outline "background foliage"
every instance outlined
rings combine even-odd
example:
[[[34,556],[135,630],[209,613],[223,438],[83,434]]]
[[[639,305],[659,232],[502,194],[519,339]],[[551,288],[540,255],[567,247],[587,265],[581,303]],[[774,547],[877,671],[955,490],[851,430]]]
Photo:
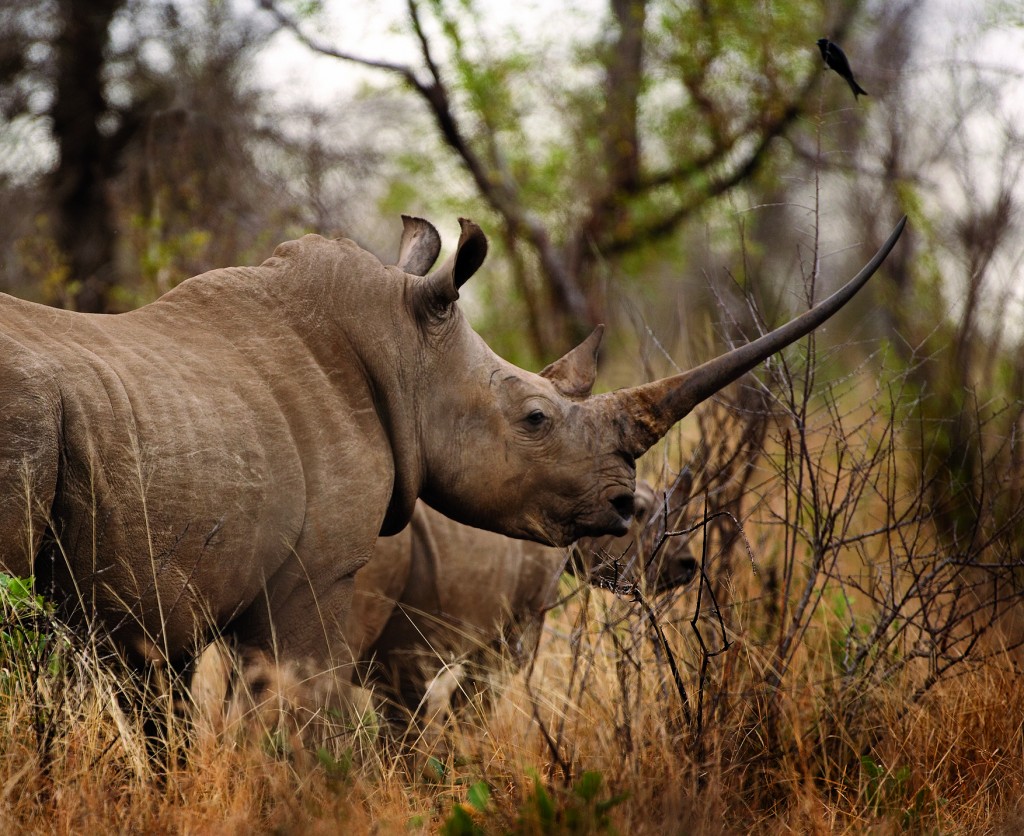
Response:
[[[993,827],[1011,819],[1024,782],[1017,652],[1022,530],[1021,212],[1021,15],[1012,3],[953,4],[931,0],[750,0],[602,0],[504,5],[477,0],[412,0],[399,4],[218,0],[6,0],[0,17],[0,290],[50,304],[103,313],[134,308],[206,268],[263,260],[278,242],[308,231],[349,235],[390,260],[402,211],[432,218],[449,242],[460,214],[481,222],[493,241],[488,271],[467,289],[466,310],[498,353],[536,369],[604,322],[610,323],[603,386],[635,383],[696,362],[805,306],[862,264],[903,212],[909,231],[872,284],[826,330],[684,426],[646,467],[667,482],[685,464],[699,474],[684,529],[696,531],[705,553],[704,598],[649,605],[581,595],[554,620],[574,642],[547,641],[535,675],[495,718],[467,724],[458,743],[481,757],[467,766],[453,754],[429,788],[399,769],[385,748],[353,759],[352,747],[328,756],[318,784],[277,761],[249,786],[201,745],[192,760],[218,776],[205,786],[187,774],[168,783],[161,814],[244,816],[237,799],[250,799],[260,827],[284,826],[298,804],[307,818],[374,817],[453,832],[603,830],[617,822],[631,833],[681,817],[703,830],[787,826],[793,829]],[[127,718],[110,708],[116,689],[17,578],[0,584],[5,695],[4,816],[21,825],[52,815],[59,795],[80,788],[80,821],[105,822],[103,796],[89,797],[88,761],[120,789],[128,829],[152,825],[148,772]],[[825,34],[843,45],[868,96],[856,102],[840,77],[823,69],[814,41]],[[586,714],[604,712],[610,732],[588,736]],[[12,788],[27,775],[37,795],[20,807]]]

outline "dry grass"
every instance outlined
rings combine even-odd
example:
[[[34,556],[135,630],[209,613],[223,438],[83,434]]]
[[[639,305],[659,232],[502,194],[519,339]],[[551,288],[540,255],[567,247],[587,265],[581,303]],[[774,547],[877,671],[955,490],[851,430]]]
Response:
[[[7,654],[0,777],[0,828],[5,832],[368,832],[435,832],[452,818],[455,804],[486,832],[571,832],[568,823],[575,812],[585,833],[604,829],[593,808],[570,789],[590,769],[604,777],[596,801],[627,796],[607,810],[610,826],[634,834],[765,832],[1013,832],[1024,790],[1024,700],[1014,651],[999,652],[937,683],[923,698],[910,702],[921,676],[912,666],[862,692],[845,690],[835,642],[843,620],[823,608],[813,619],[781,685],[768,687],[774,652],[757,591],[761,580],[750,572],[733,585],[727,623],[731,644],[705,671],[703,729],[697,734],[695,716],[702,651],[691,627],[693,592],[657,615],[689,701],[688,715],[667,663],[666,648],[644,627],[639,605],[585,589],[552,615],[534,669],[515,673],[493,708],[471,702],[452,720],[438,749],[412,757],[369,724],[342,730],[327,756],[309,764],[269,731],[198,733],[165,775],[150,760],[138,719],[121,712],[113,695],[127,685],[69,637],[56,639],[59,671],[34,670],[33,653]],[[467,805],[469,788],[483,780],[492,791],[482,813]],[[539,781],[559,823],[546,829],[534,781]],[[701,624],[710,637],[719,627],[716,618]],[[20,628],[9,617],[6,636]]]
[[[154,757],[128,695],[139,687],[64,628],[32,597],[7,590],[0,633],[0,832],[15,832],[449,832],[796,833],[1015,832],[1024,820],[1024,689],[1019,688],[1022,584],[1017,535],[1020,511],[999,500],[997,482],[959,488],[978,491],[976,527],[953,537],[934,523],[936,491],[907,466],[905,422],[915,414],[898,397],[829,388],[812,400],[788,377],[772,388],[793,398],[718,403],[701,418],[704,437],[717,440],[687,455],[699,478],[687,516],[671,525],[690,532],[705,569],[701,582],[671,599],[617,598],[581,583],[550,616],[532,669],[495,675],[507,683],[490,706],[471,698],[432,747],[415,735],[401,742],[383,731],[371,707],[329,722],[331,735],[322,750],[300,746],[281,712],[237,710],[225,720],[188,725],[173,713],[161,726],[171,758]],[[999,455],[979,443],[979,456],[997,469]]]

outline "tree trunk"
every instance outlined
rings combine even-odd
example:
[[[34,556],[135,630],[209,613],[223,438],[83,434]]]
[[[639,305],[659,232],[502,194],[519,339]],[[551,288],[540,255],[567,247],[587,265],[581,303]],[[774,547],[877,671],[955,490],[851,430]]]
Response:
[[[56,214],[55,230],[57,243],[67,260],[71,280],[77,283],[72,303],[79,311],[106,312],[110,305],[110,292],[116,281],[113,262],[115,232],[105,185],[112,168],[108,143],[100,128],[101,118],[109,112],[103,90],[103,73],[110,22],[125,0],[60,0],[58,7],[63,29],[56,41],[57,70],[54,102],[50,113],[59,153],[59,162],[52,176],[52,193]]]

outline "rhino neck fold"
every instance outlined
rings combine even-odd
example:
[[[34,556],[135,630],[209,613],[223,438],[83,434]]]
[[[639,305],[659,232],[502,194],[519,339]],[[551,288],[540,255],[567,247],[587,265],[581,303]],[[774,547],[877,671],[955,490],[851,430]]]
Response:
[[[374,407],[385,434],[392,461],[392,490],[388,506],[380,531],[380,536],[390,536],[404,529],[411,519],[418,498],[423,491],[426,470],[422,457],[422,443],[417,429],[420,418],[418,410],[419,397],[402,384],[401,378],[406,377],[411,370],[406,369],[406,375],[396,374],[402,359],[395,357],[384,363],[376,362],[370,372],[373,381]]]
[[[392,448],[395,470],[392,493],[386,513],[379,532],[380,536],[390,536],[399,532],[406,527],[412,517],[416,502],[422,488],[421,469],[414,464],[415,460],[407,461],[397,450],[392,439]],[[388,433],[393,432],[389,426]]]

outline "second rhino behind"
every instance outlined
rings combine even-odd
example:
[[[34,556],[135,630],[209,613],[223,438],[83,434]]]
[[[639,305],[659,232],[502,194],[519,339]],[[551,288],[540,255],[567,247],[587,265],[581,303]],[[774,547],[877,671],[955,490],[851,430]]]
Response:
[[[452,689],[465,687],[474,664],[504,647],[517,667],[531,659],[537,649],[546,612],[557,602],[559,577],[567,569],[595,585],[616,588],[638,586],[655,595],[691,582],[698,568],[684,537],[670,536],[657,548],[665,532],[673,527],[681,504],[690,493],[683,482],[669,496],[641,482],[636,487],[636,520],[626,536],[582,539],[569,552],[458,524],[419,502],[409,527],[394,537],[379,538],[371,561],[356,574],[356,591],[347,629],[354,659],[359,660],[361,678],[402,710],[430,715],[445,709]]]

